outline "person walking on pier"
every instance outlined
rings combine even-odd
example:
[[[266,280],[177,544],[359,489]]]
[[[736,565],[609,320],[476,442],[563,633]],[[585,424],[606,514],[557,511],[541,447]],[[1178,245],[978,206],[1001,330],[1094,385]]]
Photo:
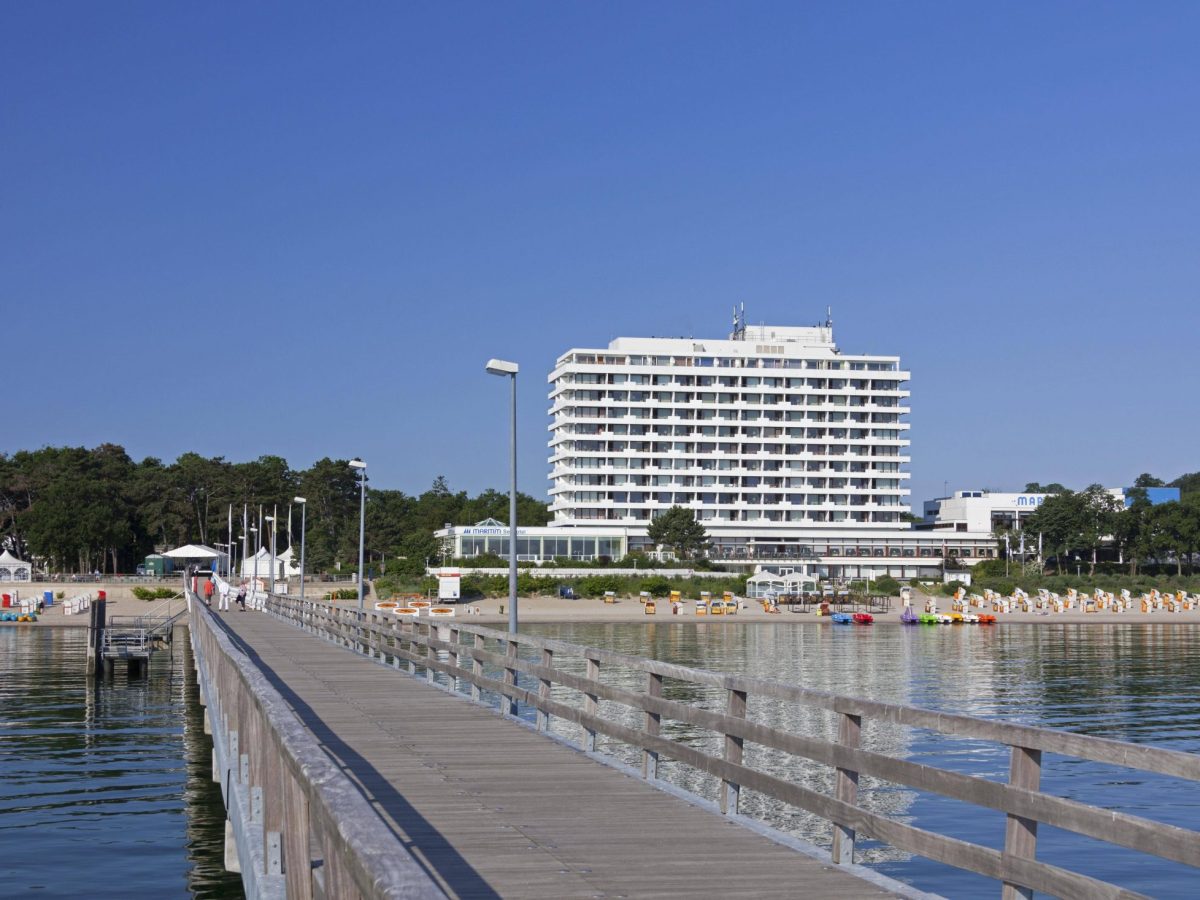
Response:
[[[229,587],[227,583],[222,583],[219,595],[219,611],[229,611]]]
[[[212,579],[210,578],[205,581],[204,590],[204,596],[206,605],[211,608],[212,599],[214,591],[214,587]]]
[[[246,591],[246,586],[244,583],[240,586],[236,597],[236,601],[239,607],[240,611],[245,611]]]

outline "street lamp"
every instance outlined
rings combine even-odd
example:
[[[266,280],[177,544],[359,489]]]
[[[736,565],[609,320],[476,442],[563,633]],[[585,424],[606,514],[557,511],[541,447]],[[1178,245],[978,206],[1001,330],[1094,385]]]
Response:
[[[356,458],[348,462],[350,467],[358,471],[360,491],[360,529],[358,571],[358,607],[361,614],[364,608],[364,550],[365,528],[365,508],[366,462]]]
[[[258,563],[259,557],[258,526],[249,526],[248,530],[254,534],[254,558],[253,575],[252,590],[256,595],[258,588]]]
[[[486,365],[486,370],[489,374],[511,378],[511,401],[510,448],[511,462],[509,523],[510,527],[509,552],[509,632],[516,633],[518,629],[517,602],[517,459],[516,436],[516,403],[517,399],[516,380],[519,368],[517,363],[498,359],[490,359]]]
[[[305,594],[305,550],[306,528],[306,498],[295,496],[294,501],[302,506],[302,541],[300,565],[300,597],[303,601]]]
[[[264,520],[271,523],[271,562],[270,585],[268,594],[272,596],[275,592],[275,576],[276,570],[275,553],[276,519],[275,515],[264,516]]]

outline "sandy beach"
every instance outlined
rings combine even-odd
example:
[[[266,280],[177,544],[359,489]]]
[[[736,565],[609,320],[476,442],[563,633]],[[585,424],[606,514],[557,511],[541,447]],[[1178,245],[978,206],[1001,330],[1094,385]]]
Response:
[[[741,623],[805,623],[832,624],[827,618],[816,615],[812,609],[781,607],[778,613],[765,613],[759,603],[747,600],[746,607],[733,616],[696,616],[694,602],[685,602],[680,615],[672,615],[668,601],[658,600],[655,615],[647,615],[637,598],[622,598],[610,605],[597,598],[567,599],[551,595],[520,597],[518,611],[522,624],[575,622],[584,623],[672,623],[695,622],[736,624]],[[89,593],[94,597],[100,589],[106,591],[108,615],[138,615],[153,609],[164,601],[142,601],[132,595],[133,584],[78,583],[65,585],[32,583],[18,586],[22,597],[39,596],[46,590],[55,591],[56,603],[40,615],[36,623],[0,623],[0,627],[87,627],[88,614],[65,615],[56,594],[62,590],[67,598]],[[1013,612],[997,615],[997,624],[1066,622],[1098,625],[1119,624],[1200,624],[1200,609],[1173,613],[1159,611],[1148,614],[1134,611],[1085,613],[1078,609],[1059,613]],[[494,627],[508,624],[507,598],[489,598],[457,604],[455,618],[466,623]],[[890,611],[872,610],[877,625],[899,624],[901,605],[899,598],[893,598]],[[938,597],[938,609],[943,612],[950,612],[951,598]],[[918,594],[912,604],[919,611],[924,609],[925,597]],[[367,609],[374,610],[375,597],[367,596]],[[353,609],[356,601],[341,601],[339,605]],[[480,610],[478,615],[468,613],[468,608]]]

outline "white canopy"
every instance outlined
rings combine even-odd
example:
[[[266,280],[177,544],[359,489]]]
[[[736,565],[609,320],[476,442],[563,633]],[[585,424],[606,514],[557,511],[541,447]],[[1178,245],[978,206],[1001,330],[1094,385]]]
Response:
[[[224,558],[226,554],[204,545],[189,544],[166,552],[162,555],[178,560],[211,560]]]
[[[0,555],[0,582],[32,582],[32,569],[29,563],[19,559],[5,549]]]
[[[777,596],[798,594],[816,590],[816,581],[812,576],[799,572],[782,575],[768,571],[759,571],[747,579],[747,593],[749,597],[762,598],[773,594]]]

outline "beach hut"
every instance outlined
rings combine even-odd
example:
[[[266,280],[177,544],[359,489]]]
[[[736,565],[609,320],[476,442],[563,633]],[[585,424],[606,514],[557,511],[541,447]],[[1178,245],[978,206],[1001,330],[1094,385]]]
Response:
[[[0,582],[22,582],[26,583],[32,581],[32,567],[29,563],[19,559],[10,552],[6,550],[0,553]]]

